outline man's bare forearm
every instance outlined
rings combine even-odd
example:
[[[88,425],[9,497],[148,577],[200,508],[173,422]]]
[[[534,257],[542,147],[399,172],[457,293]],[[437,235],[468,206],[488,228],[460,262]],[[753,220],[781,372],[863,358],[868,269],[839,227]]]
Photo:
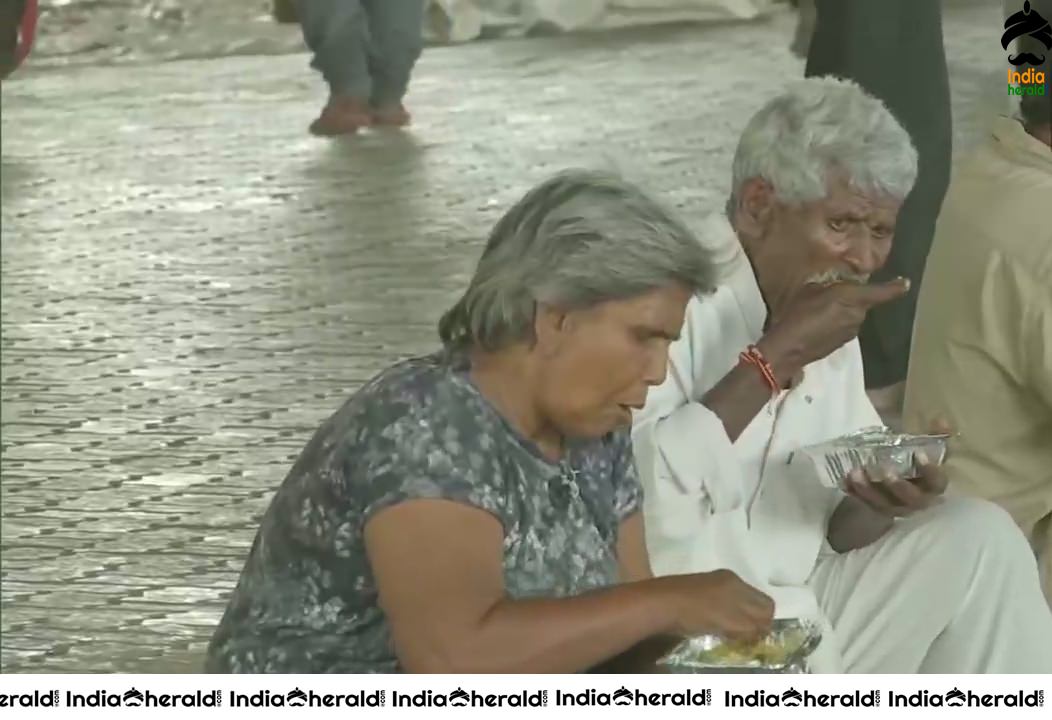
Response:
[[[830,517],[827,532],[827,539],[835,552],[844,553],[870,545],[884,535],[893,525],[894,519],[880,513],[857,498],[847,495],[838,505]]]
[[[702,397],[702,403],[721,419],[731,442],[735,442],[756,416],[772,398],[772,390],[759,370],[751,365],[738,364]],[[776,339],[766,337],[757,342],[757,347],[771,365],[777,379],[786,386],[799,369],[790,358],[790,353],[781,350]]]

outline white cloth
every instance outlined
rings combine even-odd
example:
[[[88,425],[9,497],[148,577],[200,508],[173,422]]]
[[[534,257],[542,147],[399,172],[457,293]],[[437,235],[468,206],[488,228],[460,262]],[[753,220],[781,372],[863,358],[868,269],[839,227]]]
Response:
[[[894,529],[872,545],[843,555],[830,554],[821,559],[810,582],[836,632],[841,658],[823,656],[824,672],[837,666],[852,673],[1052,673],[1052,615],[1040,592],[1034,559],[1026,539],[1004,509],[981,499],[949,498],[924,513],[899,521]]]
[[[671,348],[668,379],[650,392],[645,409],[636,416],[633,431],[636,460],[645,491],[646,540],[653,568],[658,575],[730,569],[775,599],[777,617],[804,617],[824,624],[826,640],[815,657],[818,671],[867,669],[872,672],[970,671],[969,653],[945,654],[946,665],[934,661],[925,647],[912,654],[922,662],[905,663],[906,654],[889,652],[885,645],[919,643],[922,636],[907,622],[872,633],[883,614],[876,612],[889,595],[915,597],[918,610],[926,603],[924,588],[937,581],[946,592],[959,592],[958,599],[947,608],[955,621],[966,615],[973,624],[981,614],[991,625],[982,630],[1001,630],[1000,620],[986,612],[999,604],[1008,605],[1028,629],[1029,638],[1009,637],[1023,650],[1016,654],[1023,666],[1052,670],[1052,614],[1025,609],[1023,597],[1038,593],[1036,568],[1002,559],[1001,565],[1021,568],[1010,589],[1001,579],[984,591],[973,583],[994,582],[988,558],[1015,553],[992,508],[985,513],[957,510],[958,501],[947,501],[942,508],[902,523],[871,547],[842,555],[835,554],[824,540],[829,517],[843,496],[795,470],[787,461],[794,450],[881,422],[864,391],[860,349],[855,341],[805,369],[803,380],[759,413],[734,444],[729,440],[721,420],[698,400],[737,364],[739,353],[762,336],[767,311],[751,268],[726,218],[713,216],[701,234],[724,266],[724,282],[714,295],[690,300],[681,337]],[[928,528],[947,523],[961,532],[971,532],[982,547],[971,565],[940,574],[918,562],[915,527],[924,528],[923,537],[952,556],[955,533],[935,534]],[[985,654],[1000,657],[989,645],[1003,642],[997,638],[975,640]],[[935,615],[924,622],[935,632]],[[960,523],[977,519],[982,521],[963,528]]]
[[[756,19],[770,14],[774,5],[773,0],[430,0],[429,11],[428,35],[445,42],[465,42],[484,36],[524,34],[539,26],[565,31],[600,31],[632,26]]]

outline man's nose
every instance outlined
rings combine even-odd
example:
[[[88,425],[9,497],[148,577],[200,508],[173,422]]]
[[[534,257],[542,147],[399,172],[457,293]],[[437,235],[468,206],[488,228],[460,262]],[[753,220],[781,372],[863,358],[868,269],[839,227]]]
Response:
[[[871,275],[880,269],[885,263],[889,253],[889,249],[885,249],[869,235],[868,231],[864,231],[859,237],[854,238],[850,248],[843,258],[853,273],[867,276]]]

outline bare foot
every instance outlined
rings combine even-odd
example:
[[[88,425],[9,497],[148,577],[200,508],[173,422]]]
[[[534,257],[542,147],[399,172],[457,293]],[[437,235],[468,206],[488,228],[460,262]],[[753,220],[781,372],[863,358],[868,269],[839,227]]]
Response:
[[[330,137],[353,134],[363,127],[367,127],[373,123],[367,104],[358,99],[345,97],[332,97],[319,116],[310,126],[310,132],[315,135]]]
[[[396,105],[388,106],[372,109],[372,125],[382,127],[405,127],[411,123],[411,116],[402,103]]]

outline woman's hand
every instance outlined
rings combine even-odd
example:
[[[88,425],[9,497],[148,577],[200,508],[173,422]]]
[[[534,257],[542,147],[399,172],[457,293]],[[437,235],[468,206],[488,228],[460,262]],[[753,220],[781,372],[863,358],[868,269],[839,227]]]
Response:
[[[652,581],[661,591],[667,594],[672,624],[668,632],[688,637],[703,634],[716,634],[732,640],[747,642],[759,639],[771,630],[775,607],[770,597],[746,583],[731,570],[721,569],[713,572],[662,577]]]

